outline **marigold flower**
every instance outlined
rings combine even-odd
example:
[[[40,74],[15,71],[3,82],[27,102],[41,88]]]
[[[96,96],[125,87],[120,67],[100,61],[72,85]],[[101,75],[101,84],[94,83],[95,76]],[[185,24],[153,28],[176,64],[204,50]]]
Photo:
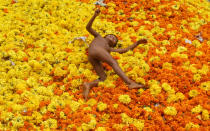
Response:
[[[192,46],[193,44],[197,49],[197,47],[201,47],[201,43],[197,40],[195,40],[192,42]]]
[[[167,69],[171,70],[172,68],[172,64],[167,62],[165,64],[164,62],[162,67],[163,69]]]
[[[93,106],[98,103],[97,102],[95,99],[92,98],[88,100],[87,103],[88,105]]]
[[[152,112],[153,110],[149,107],[144,107],[143,109],[147,111],[148,112]]]
[[[190,90],[189,95],[191,97],[195,97],[200,93],[196,90]]]
[[[157,95],[160,93],[162,88],[158,85],[157,84],[153,84],[152,86],[151,84],[150,91],[151,94],[156,96]]]
[[[131,101],[131,99],[129,95],[120,95],[118,99],[119,99],[119,101],[125,104],[129,104]]]
[[[192,109],[191,112],[194,113],[200,113],[203,109],[204,108],[200,105],[198,105]]]
[[[209,114],[208,110],[204,109],[203,111],[202,109],[202,119],[205,120],[209,120]]]
[[[200,74],[196,74],[193,76],[193,80],[196,81],[200,81],[201,77],[201,75]]]
[[[41,123],[43,124],[45,129],[52,128],[52,129],[56,129],[57,127],[57,121],[58,120],[54,119],[51,118]]]
[[[206,91],[209,91],[210,89],[210,81],[205,82],[201,83],[200,88]]]
[[[189,122],[189,123],[185,125],[185,129],[188,131],[192,128],[197,128],[201,127],[197,124],[193,124],[192,122]]]
[[[195,54],[195,56],[202,56],[203,54],[203,52],[201,51],[196,51]]]
[[[169,115],[175,116],[177,113],[176,108],[171,106],[169,106],[164,109],[164,114]]]
[[[95,130],[98,131],[106,131],[106,128],[104,127],[99,127]]]
[[[135,119],[128,116],[127,114],[123,113],[121,115],[123,123],[126,124],[132,124],[139,130],[143,130],[144,126],[144,121],[142,120]]]
[[[97,109],[100,111],[102,111],[106,109],[107,108],[107,104],[102,102],[99,102],[97,106]]]

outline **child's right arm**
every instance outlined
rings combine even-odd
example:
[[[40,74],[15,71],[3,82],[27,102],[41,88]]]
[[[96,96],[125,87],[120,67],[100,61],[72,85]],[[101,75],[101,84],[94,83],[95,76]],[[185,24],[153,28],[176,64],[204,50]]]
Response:
[[[95,37],[99,36],[99,33],[98,33],[93,29],[92,28],[93,21],[95,20],[96,16],[98,16],[100,12],[100,11],[98,8],[95,12],[94,16],[92,17],[86,27],[87,31],[93,35]]]
[[[126,48],[122,49],[117,49],[111,48],[111,52],[125,53],[126,52],[130,50],[132,50],[137,46],[140,44],[145,43],[147,43],[147,40],[146,39],[142,39],[136,42],[132,45]]]

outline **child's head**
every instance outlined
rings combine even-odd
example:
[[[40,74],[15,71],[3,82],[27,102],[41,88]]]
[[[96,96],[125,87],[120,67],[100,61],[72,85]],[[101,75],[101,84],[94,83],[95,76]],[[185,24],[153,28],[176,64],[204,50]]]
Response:
[[[115,47],[118,41],[118,39],[116,35],[112,34],[108,34],[105,36],[103,37],[106,38],[110,40],[111,41],[110,45],[111,47]]]

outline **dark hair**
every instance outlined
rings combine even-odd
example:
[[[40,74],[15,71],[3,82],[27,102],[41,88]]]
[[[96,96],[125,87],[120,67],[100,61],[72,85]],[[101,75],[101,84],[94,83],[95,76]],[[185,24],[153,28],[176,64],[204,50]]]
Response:
[[[114,47],[117,45],[118,41],[118,39],[116,35],[112,34],[108,34],[103,37],[105,37],[109,35],[113,35],[116,39],[116,43],[115,43]]]

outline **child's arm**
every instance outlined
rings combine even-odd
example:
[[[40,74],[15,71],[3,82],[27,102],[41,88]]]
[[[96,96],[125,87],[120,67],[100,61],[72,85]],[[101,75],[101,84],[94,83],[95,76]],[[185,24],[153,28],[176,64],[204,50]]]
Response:
[[[98,8],[95,12],[94,16],[92,17],[86,27],[87,31],[93,35],[95,37],[96,37],[100,34],[98,33],[93,29],[92,28],[93,21],[95,20],[96,16],[98,16],[100,12],[100,11]]]
[[[143,40],[140,40],[136,42],[132,45],[126,48],[122,49],[117,49],[111,48],[111,52],[125,53],[126,52],[130,50],[132,50],[137,46],[142,43],[147,43],[147,40],[145,39],[141,39]]]

